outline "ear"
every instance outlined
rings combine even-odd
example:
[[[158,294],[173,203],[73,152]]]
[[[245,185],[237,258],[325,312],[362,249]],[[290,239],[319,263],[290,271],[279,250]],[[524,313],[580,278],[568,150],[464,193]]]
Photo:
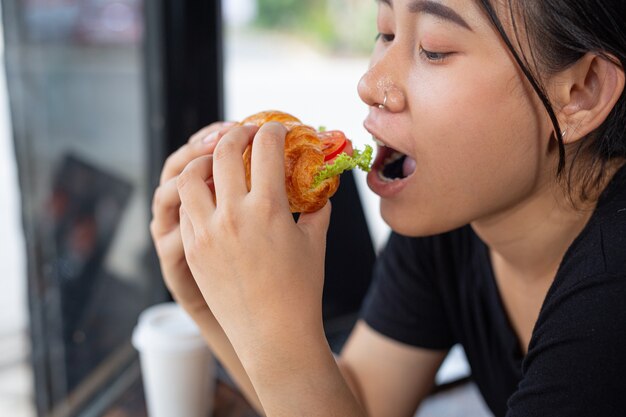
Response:
[[[625,81],[624,69],[613,62],[605,58],[592,53],[588,53],[573,65],[560,73],[554,78],[558,84],[556,101],[560,106],[557,116],[564,134],[564,143],[573,143],[585,137],[596,129],[605,121],[624,91]]]

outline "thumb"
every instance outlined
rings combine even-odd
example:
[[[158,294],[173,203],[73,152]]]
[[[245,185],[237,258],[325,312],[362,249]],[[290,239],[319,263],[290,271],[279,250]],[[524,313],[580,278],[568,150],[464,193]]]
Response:
[[[326,205],[318,211],[311,213],[302,213],[299,218],[297,224],[304,233],[314,240],[325,240],[326,234],[329,226],[331,214],[331,204],[329,200]]]

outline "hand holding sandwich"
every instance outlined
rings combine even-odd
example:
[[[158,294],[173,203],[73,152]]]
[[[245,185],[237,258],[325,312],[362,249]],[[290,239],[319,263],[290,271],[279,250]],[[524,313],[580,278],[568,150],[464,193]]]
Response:
[[[285,139],[289,130],[279,123],[269,122],[259,127],[246,125],[233,128],[221,139],[212,158],[197,159],[189,164],[179,177],[178,188],[181,200],[180,225],[186,258],[194,278],[207,303],[228,337],[255,389],[268,416],[292,415],[302,408],[302,394],[313,389],[325,398],[334,399],[326,406],[345,416],[360,416],[364,415],[337,367],[323,332],[321,306],[326,232],[330,216],[330,208],[328,204],[318,211],[301,215],[297,223],[293,219],[285,185]],[[248,188],[243,154],[254,136],[250,162],[250,183]],[[212,176],[214,192],[205,184]]]
[[[297,223],[293,219],[285,185],[285,170],[284,153],[287,130],[281,123],[269,122],[259,127],[248,125],[232,128],[219,142],[212,157],[199,158],[187,165],[177,181],[181,202],[181,233],[187,261],[197,284],[209,306],[236,348],[255,344],[265,331],[272,333],[285,325],[285,319],[310,333],[312,329],[323,336],[321,325],[321,299],[323,280],[325,237],[330,215],[329,205],[316,212],[302,214]],[[250,162],[249,189],[243,155],[253,138]],[[207,187],[206,183],[212,178],[214,187]]]
[[[271,327],[274,319],[300,317],[307,323],[321,326],[321,302],[325,240],[330,213],[328,198],[338,189],[340,172],[359,166],[367,170],[371,156],[371,148],[361,153],[353,149],[349,140],[340,131],[318,132],[287,113],[268,111],[249,116],[223,136],[212,157],[198,158],[187,166],[178,179],[178,189],[181,201],[181,229],[186,257],[194,277],[207,302],[226,331],[257,331],[259,327],[244,326],[246,320],[256,320]],[[303,212],[298,222],[294,222],[291,212]]]

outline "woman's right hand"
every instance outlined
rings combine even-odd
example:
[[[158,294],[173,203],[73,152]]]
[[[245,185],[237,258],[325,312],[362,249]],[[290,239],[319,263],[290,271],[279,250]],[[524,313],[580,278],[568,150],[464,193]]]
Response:
[[[176,301],[192,316],[201,313],[205,314],[210,311],[191,274],[184,254],[180,231],[179,208],[181,204],[176,184],[177,178],[189,162],[201,156],[212,154],[218,141],[236,123],[216,122],[202,129],[192,136],[188,142],[168,157],[164,165],[160,179],[160,183],[154,194],[152,206],[153,217],[150,226],[150,231],[157,251],[164,280],[167,287]]]

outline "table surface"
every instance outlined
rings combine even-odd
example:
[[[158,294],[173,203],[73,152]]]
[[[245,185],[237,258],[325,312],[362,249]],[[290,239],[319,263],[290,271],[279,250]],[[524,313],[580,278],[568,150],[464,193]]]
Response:
[[[240,392],[231,386],[219,379],[218,378],[216,387],[213,412],[210,417],[260,417],[247,402]],[[103,417],[147,417],[147,413],[143,387],[139,379],[130,389],[103,414]]]
[[[450,416],[493,417],[481,396],[477,387],[473,384],[464,379],[449,384],[441,390],[428,397],[422,404],[415,417],[433,417]],[[259,417],[239,392],[229,384],[218,378],[216,387],[213,414],[206,417]],[[147,417],[147,413],[141,381],[137,381],[108,411],[104,413],[102,417]]]

